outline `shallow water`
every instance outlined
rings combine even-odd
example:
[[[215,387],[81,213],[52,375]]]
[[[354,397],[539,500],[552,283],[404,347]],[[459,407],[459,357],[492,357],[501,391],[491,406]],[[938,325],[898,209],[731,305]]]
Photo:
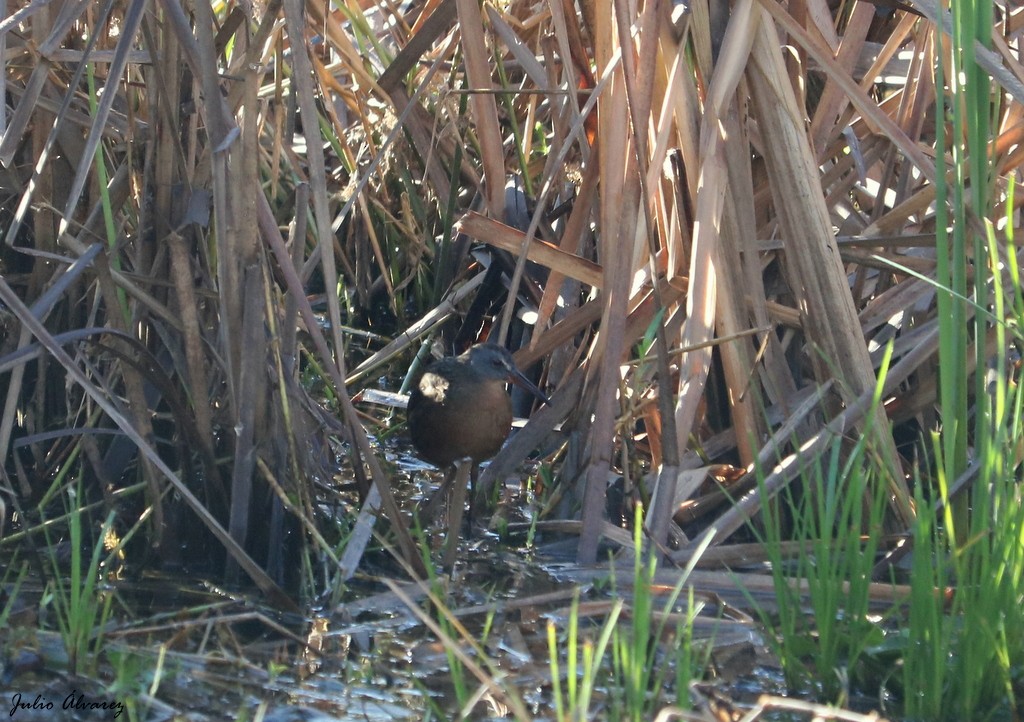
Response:
[[[444,615],[427,598],[426,590],[403,580],[392,560],[383,550],[371,551],[337,605],[311,611],[309,616],[283,615],[265,607],[259,597],[231,591],[189,576],[152,575],[106,588],[113,601],[113,618],[76,685],[70,684],[60,635],[36,630],[55,627],[52,617],[36,617],[2,633],[6,664],[0,697],[62,699],[75,687],[97,701],[124,705],[122,719],[218,719],[242,717],[285,721],[331,719],[388,720],[455,719],[462,709],[472,719],[507,718],[507,693],[520,698],[532,719],[555,719],[548,626],[556,631],[561,687],[566,690],[567,634],[573,614],[579,622],[578,666],[585,643],[595,644],[621,599],[617,631],[626,635],[641,602],[634,598],[632,561],[617,561],[617,571],[581,569],[572,561],[575,538],[559,524],[531,526],[534,512],[521,482],[512,479],[503,491],[503,537],[479,527],[461,537],[457,561],[451,576],[438,581],[435,592],[448,612]],[[724,694],[746,702],[762,692],[781,692],[780,678],[764,648],[757,624],[698,586],[694,597],[702,609],[688,628],[697,654],[707,659],[707,672]],[[662,680],[652,687],[652,708],[689,701],[689,689],[675,690],[680,638],[687,600],[669,605],[670,586],[656,586],[651,602],[655,623],[666,615],[653,652]],[[423,499],[435,489],[440,476],[397,444],[386,444],[398,496],[407,506]],[[591,705],[592,719],[605,719],[621,696],[612,673],[614,656],[610,646],[602,658]],[[27,584],[18,595],[22,608],[46,608],[42,586]],[[98,719],[96,710],[61,710],[48,719]],[[447,531],[435,526],[427,532],[435,558]],[[465,664],[476,664],[493,686],[490,691]],[[384,585],[384,571],[400,585],[402,597]],[[455,648],[466,654],[461,671],[452,665]],[[34,710],[19,709],[13,719],[36,719]]]

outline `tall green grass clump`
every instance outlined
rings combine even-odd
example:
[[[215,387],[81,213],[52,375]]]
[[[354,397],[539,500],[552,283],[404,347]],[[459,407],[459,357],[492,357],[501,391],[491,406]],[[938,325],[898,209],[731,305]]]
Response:
[[[693,639],[693,622],[703,606],[695,600],[691,586],[682,615],[675,611],[690,573],[703,550],[699,549],[657,611],[654,587],[657,560],[655,554],[643,554],[643,509],[638,505],[634,522],[633,597],[628,609],[622,595],[616,595],[611,610],[594,638],[580,633],[578,595],[574,598],[563,640],[554,621],[549,621],[547,629],[553,700],[557,722],[586,722],[596,718],[593,707],[596,693],[601,692],[601,718],[637,721],[654,719],[658,708],[668,704],[689,709],[688,689],[692,680],[701,678],[709,662],[710,646],[696,645]],[[605,654],[611,650],[610,669],[605,661]]]
[[[52,603],[57,626],[68,654],[70,671],[83,674],[95,671],[98,657],[102,647],[104,630],[110,618],[112,596],[100,589],[104,542],[108,539],[114,523],[114,512],[110,513],[102,526],[98,540],[93,540],[91,555],[86,559],[84,549],[86,531],[83,524],[83,512],[75,504],[77,494],[69,491],[70,501],[69,521],[70,567],[66,576],[54,552],[50,558],[53,577],[49,592],[44,597],[44,603]],[[56,545],[50,542],[49,549],[57,549]]]
[[[1015,448],[1021,440],[1022,396],[1017,386],[1004,389],[1006,418],[992,428],[991,453],[974,461],[964,475],[974,479],[965,494],[969,509],[964,530],[960,526],[949,492],[954,482],[942,467],[937,470],[938,500],[928,504],[918,492],[920,511],[915,530],[907,649],[901,669],[905,712],[912,720],[1019,719],[1024,691],[1024,507]],[[997,407],[1003,393],[997,389],[992,404]],[[1006,387],[1005,380],[995,382],[996,387]],[[1003,454],[994,450],[1003,442]]]
[[[1024,509],[1020,473],[1024,396],[1004,353],[998,353],[977,375],[985,380],[984,393],[975,400],[977,423],[972,460],[957,477],[952,474],[942,453],[942,434],[935,434],[937,498],[929,504],[919,500],[919,516],[914,533],[914,553],[908,649],[902,670],[906,711],[911,718],[940,720],[1019,718],[1024,691]],[[1024,316],[1018,268],[1010,261],[1007,271],[1012,287],[1008,295],[999,272],[992,274],[992,315],[977,313],[997,320],[991,328],[997,350],[1024,343],[1020,331]],[[998,269],[998,245],[990,226],[988,245],[991,267]],[[1010,259],[1014,258],[1012,229],[1007,234]],[[1012,297],[1009,314],[1002,299]]]
[[[952,4],[952,39],[937,34],[940,59],[935,65],[939,108],[948,108],[952,134],[947,138],[945,122],[936,123],[938,150],[951,154],[951,184],[938,172],[936,216],[940,333],[939,398],[943,428],[933,437],[935,453],[934,489],[927,498],[919,491],[919,517],[914,533],[913,589],[908,631],[909,643],[902,670],[905,711],[910,718],[938,720],[1019,718],[1024,691],[1024,509],[1020,483],[1022,399],[1016,371],[1007,358],[1012,348],[1021,348],[1024,313],[1013,231],[1013,186],[1009,188],[1003,231],[997,232],[990,219],[994,206],[995,180],[990,150],[999,104],[990,76],[977,64],[976,43],[989,46],[993,24],[993,4],[985,0],[965,0]],[[943,56],[950,54],[950,78],[944,75]],[[968,357],[973,351],[974,379],[968,378]]]
[[[874,467],[866,455],[866,433],[849,452],[840,438],[835,439],[829,452],[805,471],[805,488],[787,494],[765,516],[765,545],[771,565],[777,605],[775,616],[758,606],[761,618],[771,633],[768,640],[781,661],[787,684],[830,702],[842,704],[850,697],[850,684],[864,678],[860,664],[866,651],[882,642],[883,633],[878,620],[871,615],[869,591],[886,502],[886,485],[873,482]],[[788,538],[798,543],[799,551],[793,559],[786,558],[784,510],[788,512],[790,528]]]

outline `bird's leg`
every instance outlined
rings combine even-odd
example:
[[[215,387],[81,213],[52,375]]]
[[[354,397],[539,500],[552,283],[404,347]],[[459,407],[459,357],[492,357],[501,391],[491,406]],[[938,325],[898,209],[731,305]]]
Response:
[[[454,467],[450,467],[444,471],[444,476],[437,490],[430,495],[420,512],[421,524],[425,528],[434,522],[437,518],[441,507],[445,502],[448,496],[452,486],[452,482],[455,475]]]
[[[476,465],[470,459],[463,459],[455,462],[455,471],[454,482],[448,510],[447,536],[443,550],[442,561],[442,568],[446,574],[450,573],[454,565],[461,529],[466,500],[468,483],[473,469]]]
[[[470,474],[469,483],[469,494],[467,518],[471,536],[475,509],[477,501],[477,484],[480,471],[479,463],[473,462]]]

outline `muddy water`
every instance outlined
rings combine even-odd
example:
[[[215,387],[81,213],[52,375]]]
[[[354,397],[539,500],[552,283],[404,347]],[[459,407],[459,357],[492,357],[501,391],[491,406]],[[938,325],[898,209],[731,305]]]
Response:
[[[429,601],[425,589],[404,581],[384,551],[371,552],[339,604],[314,610],[306,617],[280,615],[253,598],[197,579],[153,576],[104,588],[112,603],[111,619],[75,674],[69,674],[67,653],[53,617],[53,606],[40,584],[26,583],[16,596],[19,611],[0,634],[4,663],[0,680],[0,700],[13,706],[12,719],[139,719],[392,720],[509,718],[510,699],[517,698],[531,719],[555,719],[548,625],[554,626],[562,688],[566,689],[567,633],[574,613],[579,621],[579,649],[596,641],[620,599],[618,630],[627,632],[635,607],[631,561],[619,560],[617,572],[578,569],[572,562],[575,538],[564,524],[532,526],[530,501],[517,481],[504,488],[503,536],[480,528],[462,538],[452,576],[436,580],[434,593],[447,611]],[[701,613],[686,626],[686,601],[668,604],[669,587],[657,587],[652,609],[667,616],[654,653],[662,677],[657,689],[657,706],[689,699],[689,689],[675,690],[681,636],[691,636],[705,668],[740,698],[777,689],[778,678],[770,669],[756,625],[713,595],[697,593]],[[439,477],[400,449],[392,459],[402,498],[410,505],[431,493]],[[616,700],[611,648],[603,659],[591,707],[593,720],[608,718]],[[435,548],[444,539],[445,531],[436,527],[426,534]],[[61,707],[73,692],[86,706]],[[387,587],[384,577],[395,579],[398,589]]]

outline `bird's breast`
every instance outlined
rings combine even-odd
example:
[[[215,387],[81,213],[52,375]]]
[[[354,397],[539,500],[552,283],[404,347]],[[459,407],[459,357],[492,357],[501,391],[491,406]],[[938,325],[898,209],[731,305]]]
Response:
[[[458,459],[468,457],[478,462],[491,458],[499,451],[510,431],[512,419],[511,401],[502,381],[476,379],[471,383],[457,383],[440,375],[427,372],[410,399],[408,420],[412,442],[422,458],[440,467],[446,467]]]

